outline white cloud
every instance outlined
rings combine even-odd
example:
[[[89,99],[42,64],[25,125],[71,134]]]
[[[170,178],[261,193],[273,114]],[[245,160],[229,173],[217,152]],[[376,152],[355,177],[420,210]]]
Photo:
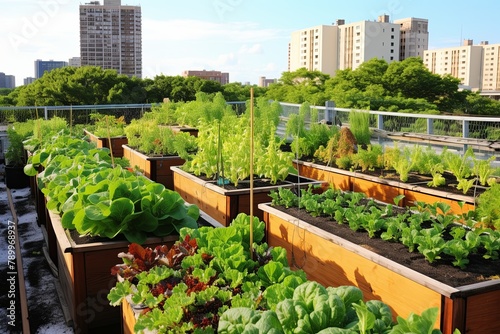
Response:
[[[263,48],[261,44],[254,44],[251,46],[250,47],[245,44],[246,45],[241,46],[240,50],[239,48],[239,53],[242,54],[262,54],[263,52]]]
[[[222,54],[218,57],[216,62],[215,63],[216,66],[221,66],[225,67],[234,65],[238,64],[238,59],[235,55],[234,53],[228,53],[226,54]]]

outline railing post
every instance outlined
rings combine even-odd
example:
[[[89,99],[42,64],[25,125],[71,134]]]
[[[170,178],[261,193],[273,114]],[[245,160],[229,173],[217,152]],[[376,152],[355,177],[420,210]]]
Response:
[[[431,118],[427,118],[427,134],[428,134],[432,135],[433,133],[433,119]]]
[[[469,121],[467,120],[463,120],[462,132],[463,138],[468,138],[469,136]],[[468,145],[465,143],[463,147],[464,151],[464,154],[467,149],[468,149]]]
[[[334,101],[326,101],[325,104],[325,108],[324,121],[328,124],[334,124],[334,122],[336,115],[335,105]]]
[[[469,136],[469,121],[467,120],[462,120],[463,124],[462,128],[463,138],[468,138]]]
[[[45,120],[48,120],[48,109],[46,105],[44,108],[44,116]]]
[[[378,114],[377,117],[377,126],[378,130],[379,130],[383,131],[384,129],[383,116],[382,114]]]

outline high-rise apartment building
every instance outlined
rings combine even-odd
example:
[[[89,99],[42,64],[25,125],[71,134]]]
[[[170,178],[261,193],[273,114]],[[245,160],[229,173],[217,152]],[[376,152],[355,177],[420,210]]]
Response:
[[[311,71],[319,71],[334,76],[338,68],[338,36],[339,32],[337,26],[322,25],[293,32],[292,31],[289,49],[288,70],[292,72],[301,68],[305,68]]]
[[[400,36],[400,25],[391,23],[387,14],[379,17],[377,21],[364,21],[348,24],[342,19],[337,20],[335,24],[330,26],[324,25],[314,27],[293,32],[289,46],[288,71],[294,71],[302,67],[308,70],[318,70],[333,77],[338,69],[356,69],[364,62],[376,57],[390,62],[399,60]]]
[[[429,35],[428,28],[428,19],[415,18],[411,17],[412,18],[407,18],[395,20],[394,23],[400,25],[400,41],[399,60],[403,60],[410,57],[418,57],[423,58],[423,54],[428,48]]]
[[[88,66],[86,65],[98,66],[104,69],[114,69],[120,74],[124,74],[130,76],[142,77],[142,27],[141,6],[122,6],[120,0],[104,0],[104,4],[102,6],[99,1],[93,1],[84,5],[80,5],[80,50],[81,66]]]
[[[0,88],[14,88],[16,87],[15,80],[15,76],[13,75],[6,75],[5,73],[1,72],[0,73]]]
[[[482,80],[481,91],[500,91],[500,44],[495,44],[489,45],[488,42],[481,42],[481,46],[483,47],[482,70]]]
[[[430,50],[424,52],[424,65],[433,73],[441,75],[448,74],[461,80],[461,84],[472,91],[492,92],[500,91],[500,44],[494,44],[490,45],[487,41],[483,41],[478,45],[473,45],[473,40],[465,39],[462,46]]]
[[[80,67],[81,65],[81,58],[79,57],[71,57],[73,58],[69,58],[68,65],[68,66],[73,67]]]
[[[259,81],[258,86],[261,87],[269,87],[269,85],[270,85],[277,82],[277,79],[269,79],[264,76],[260,76],[262,77],[259,77]]]
[[[481,85],[483,54],[483,45],[473,45],[472,40],[465,40],[462,46],[429,50],[425,51],[423,59],[424,65],[433,73],[441,75],[448,74],[461,80],[461,84],[473,90],[481,90]]]
[[[54,60],[44,61],[39,59],[34,61],[34,71],[35,77],[36,79],[41,78],[44,74],[44,73],[52,71],[53,69],[60,68],[67,66],[68,66],[68,63],[64,61],[52,61]]]
[[[186,78],[190,76],[193,76],[201,78],[206,80],[210,80],[218,82],[222,85],[228,84],[229,82],[229,73],[218,71],[195,70],[194,70],[185,70],[187,71],[183,71],[182,76]]]
[[[383,59],[389,63],[399,60],[399,54],[400,36],[399,25],[390,23],[388,15],[382,15],[375,21],[364,21],[348,24],[342,24],[338,26],[340,31],[339,58],[339,69],[356,69],[364,62],[374,58]]]
[[[27,77],[23,79],[23,85],[27,85],[32,83],[37,79],[33,77]]]

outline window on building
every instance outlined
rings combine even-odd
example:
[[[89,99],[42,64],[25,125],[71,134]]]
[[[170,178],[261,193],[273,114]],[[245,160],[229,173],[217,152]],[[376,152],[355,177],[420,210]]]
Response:
[[[394,39],[394,35],[391,35],[391,39]]]

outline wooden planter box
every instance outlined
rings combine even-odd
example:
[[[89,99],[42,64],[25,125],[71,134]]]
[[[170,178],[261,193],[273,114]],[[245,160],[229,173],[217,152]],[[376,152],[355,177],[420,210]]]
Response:
[[[122,325],[122,334],[133,334],[135,333],[134,328],[136,322],[139,315],[139,311],[138,310],[134,310],[131,303],[129,302],[127,298],[125,298],[122,303],[121,307]]]
[[[118,253],[123,252],[128,252],[129,241],[112,241],[100,242],[77,245],[68,232],[62,228],[60,217],[56,214],[49,211],[50,220],[57,241],[58,277],[72,320],[72,325],[76,333],[87,333],[99,331],[105,329],[110,333],[119,333],[121,325],[120,316],[120,309],[109,305],[107,295],[112,287],[116,285],[116,277],[111,275],[111,268],[119,262]],[[144,246],[153,247],[157,245],[171,245],[178,240],[178,235],[161,238],[149,238]]]
[[[250,214],[250,189],[226,189],[217,185],[215,181],[207,181],[189,173],[184,171],[178,167],[170,167],[173,173],[174,183],[174,189],[183,197],[185,201],[197,205],[203,211],[224,226],[229,226],[233,219],[240,213]],[[321,182],[308,178],[300,177],[298,182],[289,182],[285,185],[274,185],[263,187],[257,187],[253,189],[253,215],[262,220],[264,214],[258,208],[258,204],[268,202],[272,199],[269,196],[271,190],[276,190],[281,187],[285,187],[290,188],[299,186],[306,189],[309,185],[321,185]],[[296,175],[292,176],[297,179]]]
[[[172,190],[174,189],[173,174],[171,170],[171,166],[179,166],[184,164],[185,160],[177,156],[171,156],[151,157],[133,149],[127,145],[123,145],[123,156],[130,161],[130,166],[139,168],[143,173],[147,177],[153,181],[163,184],[167,188]]]
[[[436,202],[442,202],[450,205],[452,212],[459,214],[475,209],[475,198],[469,196],[461,195],[424,187],[419,185],[384,179],[357,172],[352,172],[341,169],[303,161],[293,161],[300,174],[309,177],[314,177],[318,180],[327,182],[336,188],[346,191],[352,191],[365,193],[369,197],[379,200],[386,203],[394,204],[394,198],[399,195],[404,195],[404,197],[399,203],[400,206],[413,206],[415,201],[420,201],[432,204]],[[462,207],[459,206],[460,201],[464,203]]]
[[[88,136],[90,141],[95,143],[98,148],[107,148],[112,151],[113,157],[118,158],[123,157],[123,147],[121,146],[128,144],[128,140],[126,136],[117,137],[113,137],[108,140],[108,138],[98,137],[86,130],[84,130],[84,134]],[[111,144],[109,143],[111,139]]]
[[[399,315],[405,318],[412,312],[419,314],[431,307],[439,307],[441,316],[435,325],[445,334],[451,334],[456,327],[463,333],[500,333],[500,279],[455,288],[437,281],[429,277],[403,266],[362,247],[280,211],[263,202],[259,207],[263,211],[266,228],[267,241],[270,246],[280,246],[286,248],[289,263],[304,270],[309,280],[315,280],[326,286],[355,285],[361,289],[366,299],[378,299],[388,304],[392,309],[394,316]]]

